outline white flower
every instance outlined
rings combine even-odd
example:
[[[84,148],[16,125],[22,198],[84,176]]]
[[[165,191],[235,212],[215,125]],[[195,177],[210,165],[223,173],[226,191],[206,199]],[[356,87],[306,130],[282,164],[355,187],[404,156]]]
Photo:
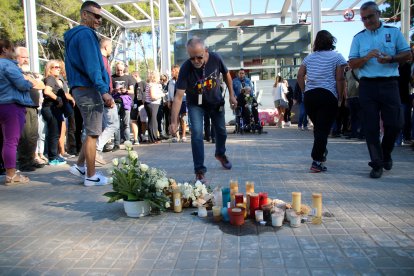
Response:
[[[168,202],[166,202],[165,205],[166,208],[170,208],[170,203]]]
[[[138,153],[135,151],[129,151],[128,154],[129,158],[132,160],[138,159]]]
[[[119,164],[119,159],[118,158],[114,158],[112,161],[112,162],[114,166],[118,166]]]
[[[108,178],[108,183],[111,184],[113,183],[113,178],[111,177]]]
[[[113,175],[114,173],[115,172],[111,169],[108,169],[107,172],[109,175]]]
[[[125,157],[121,157],[123,158],[120,158],[120,163],[122,164],[126,164],[126,160],[127,161]]]
[[[132,148],[132,143],[129,141],[125,141],[124,144],[126,148],[126,150],[131,150]]]
[[[149,166],[145,164],[141,164],[140,166],[140,170],[143,172],[146,172],[149,168]]]

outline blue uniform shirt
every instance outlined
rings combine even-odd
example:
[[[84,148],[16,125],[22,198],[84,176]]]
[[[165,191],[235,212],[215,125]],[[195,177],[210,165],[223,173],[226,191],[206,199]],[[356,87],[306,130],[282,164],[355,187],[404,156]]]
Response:
[[[361,58],[367,55],[372,50],[376,49],[383,53],[392,56],[410,50],[410,48],[399,29],[391,26],[384,26],[382,22],[381,25],[377,30],[373,31],[365,29],[354,36],[351,46],[349,57],[349,59]],[[399,76],[398,69],[398,64],[397,62],[386,64],[379,64],[376,58],[370,58],[359,70],[359,77],[366,77],[370,78],[381,77],[394,77]]]

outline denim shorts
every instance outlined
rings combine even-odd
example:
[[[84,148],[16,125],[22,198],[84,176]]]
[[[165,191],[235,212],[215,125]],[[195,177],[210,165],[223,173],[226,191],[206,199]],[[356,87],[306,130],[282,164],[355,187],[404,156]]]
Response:
[[[81,87],[77,87],[72,90],[73,96],[79,109],[83,119],[83,125],[86,135],[91,136],[99,136],[102,132],[102,126],[104,106],[103,100],[101,94],[93,88]]]

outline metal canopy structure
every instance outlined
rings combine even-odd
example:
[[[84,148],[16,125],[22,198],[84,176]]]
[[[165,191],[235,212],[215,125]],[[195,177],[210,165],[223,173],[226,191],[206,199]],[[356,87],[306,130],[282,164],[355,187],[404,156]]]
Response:
[[[307,18],[312,27],[312,37],[321,29],[322,18],[330,16],[342,16],[348,12],[354,16],[359,15],[359,7],[365,0],[247,0],[242,3],[249,3],[242,8],[239,0],[185,0],[180,3],[176,0],[94,0],[103,7],[102,12],[103,17],[125,30],[119,40],[126,42],[127,30],[147,26],[152,26],[153,57],[156,61],[155,26],[159,26],[160,36],[160,41],[170,41],[169,32],[169,24],[182,24],[184,29],[195,28],[194,24],[198,24],[198,28],[202,29],[204,23],[213,22],[224,22],[232,20],[242,20],[277,19],[282,24],[296,24],[301,20],[306,22]],[[170,43],[161,43],[161,72],[166,73],[170,71]],[[34,0],[23,0],[26,4],[25,15],[26,22],[35,22],[35,15]],[[407,21],[409,25],[409,9],[403,4],[407,1],[402,0],[402,27],[407,29],[404,37],[408,38]],[[37,47],[33,46],[37,43],[37,35],[27,38],[31,56],[38,57]],[[130,6],[140,17],[134,16],[126,11],[125,6]],[[179,16],[170,17],[169,12],[172,7],[179,12]],[[26,24],[29,33],[36,33],[33,23]],[[150,5],[150,15],[143,9],[142,5]],[[118,15],[111,13],[109,7],[119,11]],[[34,61],[34,71],[38,71],[38,62]],[[378,5],[382,4],[386,0],[375,0]],[[154,15],[154,9],[158,9],[158,19]],[[82,2],[86,0],[77,0]]]

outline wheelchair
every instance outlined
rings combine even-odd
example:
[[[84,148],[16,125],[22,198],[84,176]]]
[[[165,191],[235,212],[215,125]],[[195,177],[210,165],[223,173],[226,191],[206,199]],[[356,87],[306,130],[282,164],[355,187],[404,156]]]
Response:
[[[243,116],[243,108],[238,106],[235,110],[235,128],[234,133],[237,134],[251,133],[255,134],[257,132],[258,134],[262,134],[263,128],[259,117],[256,123],[251,105],[249,105],[248,110],[249,111],[247,116]]]

